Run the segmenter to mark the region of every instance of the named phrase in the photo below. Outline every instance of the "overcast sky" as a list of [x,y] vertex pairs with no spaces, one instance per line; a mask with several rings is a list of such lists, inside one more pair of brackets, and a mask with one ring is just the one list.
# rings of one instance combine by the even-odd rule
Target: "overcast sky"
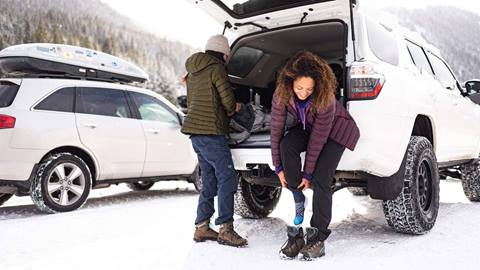
[[[120,13],[130,18],[140,26],[149,31],[172,40],[176,40],[184,42],[201,49],[210,35],[221,33],[223,27],[193,4],[186,0],[163,0],[159,1],[145,0],[102,0]],[[381,8],[392,6],[397,6],[411,8],[424,8],[430,5],[451,5],[476,12],[480,14],[480,5],[477,0],[390,0],[358,0],[360,5]]]

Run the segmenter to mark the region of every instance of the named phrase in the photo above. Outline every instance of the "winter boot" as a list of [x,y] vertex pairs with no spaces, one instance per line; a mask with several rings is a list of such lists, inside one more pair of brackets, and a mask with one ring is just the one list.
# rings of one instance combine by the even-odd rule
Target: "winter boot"
[[319,232],[317,228],[312,227],[308,227],[307,229],[306,227],[306,244],[300,252],[300,259],[306,260],[310,261],[323,256],[325,255],[325,248],[324,243],[323,241],[319,239]]
[[203,242],[207,240],[209,240],[216,241],[218,237],[218,233],[214,230],[210,228],[209,220],[207,220],[197,225],[194,234],[193,240],[196,242]]
[[304,237],[303,229],[301,227],[291,226],[287,226],[287,235],[288,239],[287,240],[282,247],[279,253],[280,253],[280,257],[283,259],[292,259],[296,257],[305,244]]
[[299,202],[296,202],[295,205],[296,214],[295,215],[294,222],[293,220],[294,225],[298,226],[302,224],[304,219],[304,214],[308,201],[306,197],[304,197],[304,200]]
[[219,244],[231,246],[236,247],[243,247],[248,245],[248,244],[247,240],[238,235],[235,231],[233,227],[233,222],[228,222],[221,225],[217,240]]

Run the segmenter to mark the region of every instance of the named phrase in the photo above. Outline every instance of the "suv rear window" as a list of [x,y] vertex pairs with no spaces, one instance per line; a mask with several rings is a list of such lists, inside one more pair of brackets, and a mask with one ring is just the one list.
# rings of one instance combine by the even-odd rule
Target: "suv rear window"
[[251,0],[247,1],[229,0],[214,0],[212,1],[231,14],[236,15],[236,17],[247,17],[269,12],[291,8],[306,5],[317,3],[335,1],[333,0],[287,0],[267,1]]
[[263,55],[263,51],[254,48],[248,47],[242,47],[235,51],[235,52],[232,56],[228,64],[228,70],[231,75],[244,78],[243,77],[247,76]]
[[433,75],[433,73],[432,69],[423,49],[419,46],[407,40],[406,42],[407,48],[411,56],[413,62],[418,69],[431,75]]
[[0,108],[2,108],[9,107],[13,102],[17,94],[19,87],[19,86],[13,83],[4,81],[0,81]]

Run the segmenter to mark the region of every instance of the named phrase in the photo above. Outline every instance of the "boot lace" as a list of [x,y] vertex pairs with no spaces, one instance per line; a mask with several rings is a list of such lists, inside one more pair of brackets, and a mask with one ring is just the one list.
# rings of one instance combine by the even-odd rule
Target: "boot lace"
[[320,246],[323,242],[319,240],[315,241],[312,241],[305,246],[305,251],[309,252],[315,249]]
[[236,239],[234,240],[243,240],[243,239],[235,230],[231,230],[231,232],[232,236]]

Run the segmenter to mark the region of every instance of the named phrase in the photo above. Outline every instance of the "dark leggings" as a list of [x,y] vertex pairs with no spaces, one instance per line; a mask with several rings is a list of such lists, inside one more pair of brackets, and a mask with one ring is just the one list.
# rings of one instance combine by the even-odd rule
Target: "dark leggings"
[[[319,240],[325,241],[332,231],[328,229],[331,220],[332,208],[332,186],[336,169],[345,149],[345,147],[329,139],[328,139],[323,148],[318,158],[314,172],[312,181],[313,191],[313,214],[310,223],[311,226],[319,229]],[[310,131],[304,130],[302,126],[296,126],[287,133],[283,138],[280,144],[280,149],[282,164],[289,189],[293,191],[296,190],[302,179],[303,174],[302,171],[300,153],[306,152],[310,135]]]

